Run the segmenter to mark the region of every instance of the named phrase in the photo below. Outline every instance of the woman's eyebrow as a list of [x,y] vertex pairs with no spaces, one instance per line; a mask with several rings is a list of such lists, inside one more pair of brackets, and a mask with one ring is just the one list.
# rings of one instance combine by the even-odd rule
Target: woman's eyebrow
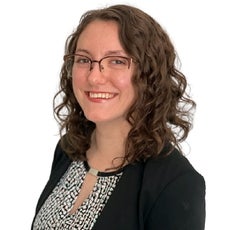
[[90,56],[90,52],[89,51],[85,49],[79,49],[81,48],[77,49],[76,49],[75,53],[81,52],[82,53],[89,54]]
[[105,56],[112,55],[123,55],[126,53],[122,50],[110,50],[106,52],[105,51]]

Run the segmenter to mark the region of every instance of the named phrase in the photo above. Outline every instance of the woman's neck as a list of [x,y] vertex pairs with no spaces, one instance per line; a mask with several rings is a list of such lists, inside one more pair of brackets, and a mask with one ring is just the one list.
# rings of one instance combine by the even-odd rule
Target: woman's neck
[[101,124],[96,126],[91,138],[91,146],[87,153],[88,163],[91,167],[95,168],[100,171],[104,171],[108,168],[113,168],[118,166],[122,163],[125,152],[125,146],[128,133],[130,129],[130,125],[126,122],[121,126],[114,126]]

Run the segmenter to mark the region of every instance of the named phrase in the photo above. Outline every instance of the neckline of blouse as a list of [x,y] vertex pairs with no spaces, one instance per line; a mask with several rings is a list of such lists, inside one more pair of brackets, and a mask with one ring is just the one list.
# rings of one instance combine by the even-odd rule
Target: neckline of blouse
[[82,162],[84,163],[84,168],[85,166],[86,171],[92,175],[101,177],[112,176],[116,175],[124,171],[124,170],[127,166],[127,165],[114,171],[104,172],[106,171],[100,171],[94,168],[90,167],[87,161]]

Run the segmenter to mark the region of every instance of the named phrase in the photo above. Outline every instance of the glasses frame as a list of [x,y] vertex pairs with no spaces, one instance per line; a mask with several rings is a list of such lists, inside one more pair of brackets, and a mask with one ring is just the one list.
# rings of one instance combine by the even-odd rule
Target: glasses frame
[[[65,54],[63,58],[65,62],[70,58],[77,56],[83,57],[89,60],[90,61],[90,65],[89,72],[92,71],[93,67],[93,63],[98,63],[100,72],[102,72],[104,68],[101,64],[102,61],[107,58],[114,57],[123,58],[127,60],[128,62],[128,69],[130,68],[131,64],[133,61],[133,59],[132,58],[118,55],[112,55],[106,56],[102,58],[99,60],[95,60],[88,57],[84,55],[78,54],[67,54],[66,56]],[[73,60],[72,65],[73,67],[74,62]]]

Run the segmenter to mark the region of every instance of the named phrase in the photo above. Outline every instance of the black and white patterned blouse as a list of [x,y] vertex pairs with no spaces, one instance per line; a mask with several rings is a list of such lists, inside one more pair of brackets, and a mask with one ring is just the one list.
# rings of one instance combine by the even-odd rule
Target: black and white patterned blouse
[[[70,214],[70,210],[71,210],[78,195],[82,185],[87,172],[91,170],[86,162],[78,161],[74,161],[59,182],[45,202],[37,215],[33,226],[33,230],[41,230],[47,229],[58,230],[79,229],[83,230],[87,229],[88,230],[92,229],[98,217],[101,213],[105,205],[113,191],[122,174],[122,170],[115,172],[111,172],[107,173],[103,172],[97,172],[97,181],[94,186],[92,191],[88,197],[81,205],[74,214]],[[95,173],[93,170],[91,173]]]

